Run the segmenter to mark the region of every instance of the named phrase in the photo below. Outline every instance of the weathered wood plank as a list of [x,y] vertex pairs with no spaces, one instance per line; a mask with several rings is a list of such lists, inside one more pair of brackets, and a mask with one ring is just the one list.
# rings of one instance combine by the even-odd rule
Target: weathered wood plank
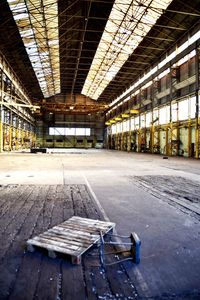
[[64,199],[63,204],[63,221],[68,219],[74,215],[73,203],[71,195],[71,189],[69,185],[64,185],[63,188],[63,195]]
[[24,191],[22,203],[20,201],[20,205],[17,208],[17,212],[11,217],[9,213],[8,218],[10,217],[11,218],[7,225],[4,229],[1,237],[4,242],[3,244],[0,244],[0,257],[4,257],[11,244],[12,244],[14,240],[16,235],[18,234],[24,223],[31,207],[33,207],[34,203],[33,199],[31,197],[32,190],[30,186],[29,188]]
[[[88,228],[83,231],[82,227],[68,224],[69,225],[65,224],[61,224],[57,226],[56,225],[56,229],[58,229],[62,231],[68,233],[66,232],[72,233],[72,231],[74,235],[81,235],[86,238],[89,239],[95,237],[99,238],[99,233],[96,229],[94,230],[93,231],[92,227],[90,231]],[[92,232],[92,237],[91,235]]]
[[87,232],[81,231],[76,231],[69,229],[64,228],[64,230],[63,231],[63,227],[56,226],[54,227],[48,231],[50,232],[54,232],[56,234],[61,235],[68,236],[73,239],[74,237],[75,241],[78,237],[78,241],[81,233],[82,237],[82,240],[88,241],[88,240],[92,239],[96,240],[94,239],[98,238],[99,234],[98,235],[94,235],[94,234],[91,236],[92,235]]
[[[5,185],[0,188],[0,217],[1,217],[5,214],[8,209],[13,203],[20,194],[20,191],[19,186]],[[22,194],[22,191],[21,192]]]
[[[14,289],[12,294],[10,298],[14,300],[19,299],[23,296],[23,300],[28,300],[33,299],[35,291],[37,288],[39,280],[40,282],[40,277],[41,267],[43,259],[43,255],[39,252],[35,252],[34,254],[26,252],[24,256]],[[49,224],[48,218],[43,219],[45,215],[47,217],[45,210],[46,208],[48,212],[51,210],[54,199],[51,199],[52,188],[48,186],[40,186],[40,193],[37,203],[38,202],[42,204],[42,208],[37,216],[37,221],[32,230],[31,236],[36,234],[46,229],[47,224]],[[35,189],[39,188],[38,185]]]
[[64,228],[67,228],[72,230],[75,229],[73,230],[83,231],[83,228],[84,227],[84,231],[89,233],[92,232],[98,234],[101,232],[105,232],[105,226],[104,228],[100,227],[99,228],[96,226],[97,227],[93,226],[95,227],[91,226],[84,226],[83,227],[81,226],[78,224],[76,226],[75,222],[74,224],[67,223],[69,224],[65,223],[65,225],[63,222],[61,226]]
[[63,188],[61,185],[57,185],[56,188],[55,193],[55,197],[54,206],[52,211],[51,226],[54,226],[62,222],[63,222],[63,205],[64,197],[62,192]]
[[[96,291],[96,287],[94,283],[94,275],[93,271],[91,267],[91,265],[87,258],[83,257],[83,265],[86,289],[86,293],[87,299],[93,300],[97,300],[98,298],[97,292]],[[94,261],[94,264],[98,265],[98,259],[97,257]]]
[[108,224],[112,225],[114,223],[110,222],[106,222],[101,220],[91,219],[81,217],[77,216],[73,216],[70,220],[71,222],[75,220],[79,220],[80,224],[98,224],[103,226],[107,226]]
[[45,187],[45,185],[42,190],[42,192],[45,194],[40,196],[43,197],[41,198],[45,197],[45,200],[43,209],[40,214],[39,219],[35,227],[32,235],[30,236],[32,237],[37,235],[51,227],[51,223],[52,213],[54,207],[54,203],[55,199],[54,197],[56,189],[56,186],[48,185],[50,186],[46,186],[47,190],[46,194],[44,191]]
[[[68,186],[59,185],[53,186],[29,186],[32,196],[28,198],[27,202],[20,198],[16,208],[18,212],[15,209],[15,205],[11,207],[18,218],[17,220],[12,220],[13,225],[6,226],[9,230],[10,238],[14,238],[11,244],[6,243],[7,247],[4,260],[0,266],[0,274],[5,274],[5,282],[1,282],[1,275],[0,278],[0,299],[18,300],[49,299],[74,300],[97,299],[103,297],[110,297],[114,299],[115,293],[126,295],[130,292],[129,288],[127,293],[122,289],[128,287],[122,282],[119,286],[119,281],[115,284],[115,288],[112,290],[113,281],[109,276],[113,276],[112,271],[102,274],[96,266],[100,263],[98,256],[93,258],[91,262],[88,255],[84,255],[82,264],[78,266],[74,266],[69,262],[59,258],[51,259],[38,250],[33,253],[24,252],[24,246],[27,239],[42,233],[53,226],[62,222],[76,214],[82,217],[87,218],[102,219],[101,215],[94,205],[92,198],[88,196],[84,185]],[[82,230],[75,228],[73,223],[71,228],[76,229],[74,234],[71,233],[71,229],[64,226],[65,232],[63,235],[63,227],[56,226],[55,232],[55,237],[59,241],[66,237],[68,241],[74,243],[75,246],[79,246],[80,241],[78,235]],[[95,230],[93,233],[95,237],[100,235],[86,219],[84,227],[87,231],[88,227]],[[82,236],[82,240],[87,246],[87,241],[90,233],[86,231]],[[26,186],[19,188],[16,196],[21,188],[25,190]],[[8,215],[11,214],[9,205],[8,210]],[[72,198],[74,193],[76,195],[74,201]],[[80,204],[79,210],[75,206]],[[126,273],[123,278],[127,280]],[[20,211],[20,205],[24,208]],[[132,297],[132,293],[128,296]],[[9,279],[6,284],[6,279]],[[0,239],[2,245],[2,239]]]
[[144,176],[137,176],[131,177],[138,185],[142,186],[147,190],[151,192],[152,194],[157,196],[164,201],[168,202],[173,205],[180,209],[184,209],[186,211],[190,211],[194,213],[199,220],[200,212],[200,185],[198,182],[190,180],[180,176],[151,176],[148,175]]
[[52,240],[48,238],[35,237],[34,239],[29,240],[28,245],[29,243],[32,245],[47,249],[48,250],[52,250],[67,254],[72,254],[75,252],[81,250],[85,249],[77,246],[70,245],[66,243],[61,242],[56,240]]
[[77,222],[81,227],[90,228],[97,228],[98,230],[101,229],[103,230],[108,228],[109,226],[112,227],[113,227],[113,223],[109,222],[102,221],[90,219],[85,219],[81,220],[81,218],[75,216],[70,219],[70,222],[65,222],[62,224],[68,223],[73,225],[74,223],[76,226]]
[[37,299],[39,300],[44,299],[52,300],[59,299],[58,296],[59,291],[60,287],[59,288],[60,272],[60,268],[61,260],[57,258],[56,259],[52,259],[48,257],[44,256],[43,256],[42,260],[42,264],[40,266],[40,270],[38,284],[33,297],[32,299]]
[[79,189],[77,185],[74,185],[72,191],[72,198],[74,210],[74,215],[77,216],[83,217],[87,217],[87,216],[84,205],[83,200],[81,197]]
[[85,276],[84,271],[82,265],[77,265],[75,266],[70,263],[71,262],[63,261],[61,269],[62,273],[62,282],[61,286],[62,290],[61,291],[62,299],[73,300],[82,300],[89,299],[91,298],[86,298]]
[[[62,262],[59,258],[53,259],[49,258],[43,255],[41,260],[39,277],[37,285],[35,289],[34,295],[33,299],[48,299],[50,300],[59,299],[59,295],[61,287],[60,286],[60,276],[62,276],[61,271],[61,266]],[[49,200],[51,200],[47,202],[46,210],[47,209],[49,213],[45,212],[46,218],[46,222],[48,218],[48,222],[49,223],[45,222],[45,228],[48,223],[48,227],[45,230],[53,226],[53,225],[63,221],[64,220],[59,218],[63,215],[59,213],[57,216],[55,212],[57,211],[56,202],[58,198],[58,185],[55,186],[50,186],[51,193],[49,196]],[[63,205],[59,208],[62,210]]]
[[0,220],[0,234],[2,234],[6,231],[7,231],[8,226],[10,225],[21,211],[24,205],[27,200],[28,194],[28,192],[30,196],[31,191],[30,187],[20,187],[19,185],[19,187],[18,191],[15,196],[15,193],[8,194],[8,197],[6,197],[6,204],[3,210],[2,209],[2,214]]
[[[87,216],[92,219],[103,219],[99,210],[97,209],[96,204],[92,199],[91,196],[88,191],[86,185],[81,185],[80,188],[80,193],[85,205]],[[92,206],[91,204],[92,202]]]
[[96,293],[97,294],[99,299],[110,298],[110,299],[115,298],[110,287],[110,282],[108,276],[107,278],[106,270],[101,267],[91,267],[91,271],[93,275],[94,278],[93,283],[95,285]]
[[[0,272],[5,275],[1,277],[0,282],[0,298],[3,297],[3,292],[5,296],[6,295],[11,293],[16,285],[16,282],[18,278],[18,274],[23,259],[24,253],[22,245],[25,245],[25,242],[30,235],[34,229],[34,225],[37,221],[38,215],[42,209],[43,205],[43,201],[36,201],[37,205],[32,205],[21,228],[13,238],[13,242],[9,247],[0,266]],[[31,195],[32,196],[28,198],[31,203],[34,199],[37,200],[37,198],[40,194],[40,189],[33,189]],[[26,191],[26,187],[24,187],[24,191]],[[21,220],[23,219],[19,219],[19,224]]]
[[[82,266],[83,265],[78,265],[74,266],[70,263],[72,262],[63,261],[61,267],[62,274],[61,287],[61,291],[62,299],[73,300],[75,300],[86,299],[85,291],[84,272]],[[72,189],[73,191],[74,186],[64,185],[63,188],[63,193],[65,197],[65,200],[63,210],[64,219],[63,221],[68,219],[73,216],[76,212],[74,209],[74,203],[72,197]]]
[[51,233],[51,232],[47,232],[41,236],[45,236],[46,238],[50,237],[49,238],[55,239],[62,242],[78,246],[84,245],[82,246],[87,246],[91,244],[91,240],[86,240],[81,238],[81,240],[77,238],[76,240],[74,236],[69,236],[69,234],[65,234],[59,235],[59,234],[54,232],[54,234]]
[[[109,280],[113,295],[116,297],[118,295],[125,299],[129,297],[133,299],[137,298],[137,293],[133,281],[131,281],[127,275],[126,271],[122,264],[115,264],[117,265],[108,266],[106,267],[106,271],[108,280]],[[108,257],[107,259],[107,263],[111,263],[117,260],[115,258],[114,256],[112,257]]]

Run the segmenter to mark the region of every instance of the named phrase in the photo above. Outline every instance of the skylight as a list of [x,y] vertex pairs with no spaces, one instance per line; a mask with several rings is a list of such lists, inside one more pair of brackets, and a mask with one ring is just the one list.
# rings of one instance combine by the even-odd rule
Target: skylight
[[18,28],[35,73],[44,96],[47,97],[54,95],[60,92],[60,83],[59,60],[59,52],[58,29],[58,12],[57,1],[53,0],[8,0],[9,5]]
[[93,99],[97,100],[104,90],[116,75],[123,65],[134,51],[156,22],[163,12],[173,0],[119,0],[115,0],[113,7],[98,47],[86,80],[81,93]]

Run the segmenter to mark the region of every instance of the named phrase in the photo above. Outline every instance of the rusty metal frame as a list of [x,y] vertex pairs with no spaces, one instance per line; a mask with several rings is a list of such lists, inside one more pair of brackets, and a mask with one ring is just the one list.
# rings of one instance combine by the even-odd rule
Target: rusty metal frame
[[32,65],[44,96],[45,98],[60,92],[59,54],[58,31],[58,14],[57,3],[53,0],[8,0],[8,2],[25,47],[30,59]]
[[[163,1],[159,4],[154,0],[145,1],[146,5],[143,5],[144,1],[140,0],[138,5],[138,0],[127,0],[122,3],[120,1],[116,0],[114,4],[104,32],[99,45],[85,83],[82,90],[83,94],[90,97],[96,101],[105,89],[113,79],[128,58],[133,53],[134,49],[138,47],[140,43],[147,34],[156,21],[162,14],[162,12],[156,12],[151,9],[152,5],[156,5],[162,9],[166,9],[172,1],[170,0]],[[102,58],[100,64],[98,61],[99,57]],[[104,54],[102,57],[102,48],[104,50]],[[113,33],[109,33],[111,28],[112,28]],[[98,52],[98,49],[101,49],[101,53]],[[117,18],[121,21],[116,21]],[[153,23],[150,25],[146,23]],[[99,64],[98,68],[95,66]]]

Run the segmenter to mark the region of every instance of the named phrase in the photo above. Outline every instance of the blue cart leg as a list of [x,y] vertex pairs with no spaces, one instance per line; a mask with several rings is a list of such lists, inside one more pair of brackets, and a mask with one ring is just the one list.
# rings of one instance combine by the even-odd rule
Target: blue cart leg
[[136,233],[131,233],[130,237],[132,245],[131,248],[131,252],[133,259],[133,261],[137,264],[141,263],[140,262],[140,250],[141,242],[139,238]]

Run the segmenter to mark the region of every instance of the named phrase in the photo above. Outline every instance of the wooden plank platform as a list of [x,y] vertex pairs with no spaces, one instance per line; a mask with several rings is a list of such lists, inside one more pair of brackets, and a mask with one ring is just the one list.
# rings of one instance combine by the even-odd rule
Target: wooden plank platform
[[[131,299],[138,300],[133,263],[129,261],[119,264],[108,266],[106,270],[102,269],[99,253],[99,249],[96,246],[92,251],[88,251],[83,255],[81,264],[74,267],[68,259],[65,259],[65,255],[61,255],[54,259],[49,258],[40,251],[33,253],[27,251],[23,251],[28,239],[30,239],[67,220],[73,216],[79,216],[85,218],[96,219],[104,221],[102,214],[90,194],[86,185],[67,184],[63,185],[14,185],[0,186],[0,300],[33,300],[44,299],[53,300],[57,299],[64,300],[75,300],[120,299]],[[123,258],[114,254],[106,256],[106,262],[111,263]],[[115,252],[113,245],[106,245],[106,251],[111,252]],[[75,245],[76,239],[73,240]]]
[[73,264],[81,264],[81,257],[87,250],[100,241],[100,231],[102,236],[111,231],[112,231],[115,226],[115,223],[85,218],[74,216],[66,221],[50,229],[39,235],[32,238],[27,241],[27,248],[31,253],[35,250],[34,246],[42,248],[47,249],[50,257],[55,258],[57,252],[60,253],[65,254],[70,256]]

